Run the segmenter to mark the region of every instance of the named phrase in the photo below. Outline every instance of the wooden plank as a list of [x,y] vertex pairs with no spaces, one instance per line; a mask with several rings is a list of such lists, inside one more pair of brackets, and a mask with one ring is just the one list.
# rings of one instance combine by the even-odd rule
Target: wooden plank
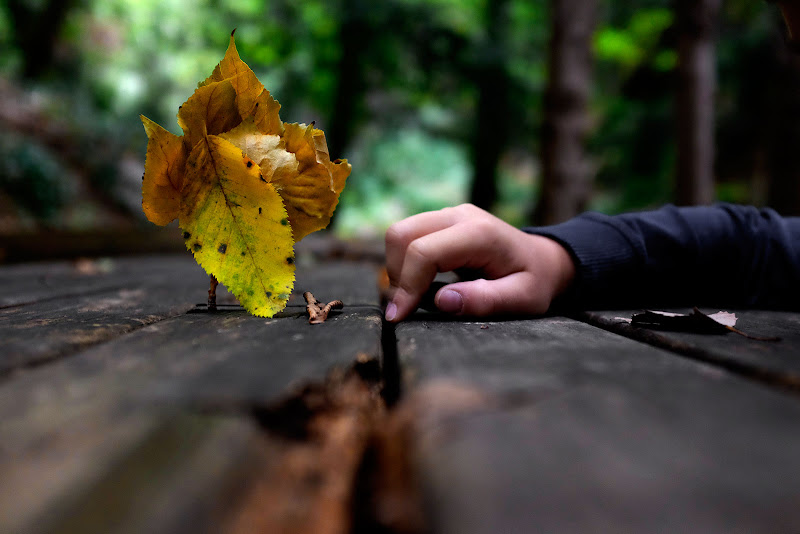
[[[253,421],[244,418],[183,414],[167,416],[163,413],[140,412],[137,416],[139,422],[149,420],[145,426],[134,425],[132,432],[130,417],[113,421],[106,427],[115,437],[126,436],[109,443],[105,439],[94,444],[92,455],[78,454],[78,460],[71,459],[70,469],[65,473],[63,462],[52,465],[41,465],[41,478],[24,477],[15,493],[8,495],[0,509],[0,528],[3,532],[82,533],[175,533],[214,532],[221,523],[234,495],[245,483],[259,456],[260,433]],[[42,491],[57,495],[43,507]]]
[[201,272],[191,277],[168,278],[162,279],[160,284],[133,284],[129,287],[82,296],[58,298],[26,306],[0,309],[0,335],[3,339],[3,350],[0,356],[0,376],[18,368],[46,362],[88,346],[109,340],[165,318],[184,313],[193,307],[194,288],[205,279]]
[[[194,301],[203,303],[207,287],[202,268],[187,254],[175,255],[88,259],[0,266],[0,308],[17,306],[66,297],[74,298],[115,289],[130,288],[170,279],[179,282],[187,277],[191,280],[190,287],[197,286]],[[302,295],[305,290],[320,293],[320,297],[329,300],[339,299],[350,305],[378,305],[378,291],[376,279],[377,267],[361,262],[337,261],[320,264],[311,258],[299,255],[295,290],[289,305],[303,305]],[[220,301],[231,303],[236,301],[225,289],[220,287]]]
[[[618,319],[629,318],[638,311],[604,311],[583,313],[579,318],[602,328],[732,370],[743,375],[800,390],[800,315],[796,313],[759,310],[728,310],[736,313],[738,319],[736,327],[749,334],[762,337],[780,337],[779,341],[771,342],[748,339],[733,333],[714,335],[657,330],[634,327]],[[668,311],[687,313],[691,311],[682,309]],[[705,309],[709,314],[719,311]]]
[[174,408],[211,409],[250,413],[254,408],[272,405],[306,382],[323,379],[333,366],[349,366],[361,353],[376,358],[380,353],[380,311],[374,308],[346,308],[321,325],[309,325],[301,308],[294,308],[273,319],[256,318],[242,311],[186,314],[161,321],[56,362],[19,373],[0,385],[0,496],[14,495],[22,485],[31,497],[22,503],[12,500],[11,509],[0,510],[0,518],[17,509],[20,517],[33,518],[68,493],[83,494],[81,473],[92,461],[104,467],[143,439],[137,428],[153,423],[147,418],[137,424],[141,412],[170,410]]
[[273,319],[256,318],[243,312],[183,315],[154,324],[56,363],[20,374],[0,385],[0,424],[4,435],[2,452],[13,456],[35,446],[41,436],[78,426],[86,431],[86,424],[104,414],[110,419],[127,411],[133,406],[177,405],[207,408],[211,405],[234,407],[271,404],[289,392],[293,386],[323,379],[332,367],[350,365],[361,354],[377,358],[380,353],[380,315],[377,309],[357,308],[344,310],[321,325],[310,325],[299,308]]
[[295,285],[289,304],[306,306],[302,296],[305,291],[311,291],[317,299],[327,302],[334,300],[342,300],[346,306],[377,306],[379,302],[379,291],[377,279],[378,268],[372,264],[346,261],[334,261],[318,264],[310,261],[306,265],[300,258]]
[[167,276],[195,276],[203,270],[184,254],[170,256],[149,256],[133,258],[119,258],[81,259],[73,261],[34,263],[0,266],[0,285],[3,289],[0,295],[0,308],[23,305],[41,301],[67,297],[74,297],[138,285],[149,278],[157,280]]
[[[0,376],[17,368],[49,361],[91,345],[106,341],[151,323],[186,312],[206,297],[208,277],[190,257],[168,257],[116,260],[112,272],[80,281],[77,294],[62,293],[60,297],[41,300],[32,304],[0,308],[0,335],[4,340],[0,363]],[[320,300],[342,299],[347,306],[378,303],[378,293],[373,268],[362,264],[339,262],[323,266],[302,267],[298,269],[296,287],[289,304],[304,305],[302,291],[311,290]],[[43,297],[41,288],[29,289],[37,280],[48,279],[47,286],[66,288],[75,275],[67,264],[53,264],[28,271],[18,267],[5,269],[10,294],[23,301]],[[220,287],[219,303],[236,303],[235,298]],[[24,288],[18,293],[14,293],[13,287]]]
[[398,413],[404,413],[412,457],[433,531],[446,533],[543,532],[797,532],[800,528],[800,425],[800,400],[794,396],[578,322],[562,318],[477,323],[436,320],[436,315],[420,315],[396,328],[398,356],[404,371],[406,391]]

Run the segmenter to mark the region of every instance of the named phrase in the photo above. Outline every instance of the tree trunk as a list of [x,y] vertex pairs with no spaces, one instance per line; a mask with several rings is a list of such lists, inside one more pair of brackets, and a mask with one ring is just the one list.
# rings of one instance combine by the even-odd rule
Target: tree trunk
[[715,31],[721,0],[675,0],[676,26],[678,37],[678,82],[676,104],[677,152],[676,202],[681,205],[710,204],[714,199],[714,94],[716,87],[716,64]]
[[765,132],[766,144],[766,173],[768,177],[767,204],[783,215],[800,216],[800,160],[797,156],[797,151],[800,146],[800,62],[799,54],[788,49],[782,39],[776,39],[775,63],[771,79],[763,81],[767,85],[766,122]]
[[364,15],[368,10],[363,0],[344,0],[342,7],[340,25],[338,35],[340,50],[340,57],[336,68],[337,80],[333,106],[327,127],[327,141],[330,154],[333,158],[346,158],[345,151],[352,138],[354,126],[358,120],[359,105],[363,98],[366,87],[363,72],[363,59],[364,43],[369,41],[372,31]]
[[545,113],[541,136],[542,183],[539,201],[534,218],[538,224],[551,224],[563,221],[585,210],[591,190],[592,172],[585,149],[585,140],[589,127],[587,108],[592,86],[591,38],[595,27],[597,6],[596,0],[551,0],[551,36],[548,62],[549,66],[549,79],[544,97]]
[[474,172],[470,195],[470,202],[486,210],[491,210],[497,199],[498,193],[497,171],[499,162],[506,147],[508,138],[508,124],[510,112],[508,104],[510,81],[506,66],[504,39],[506,0],[489,0],[486,7],[488,41],[483,49],[476,71],[476,83],[479,95],[476,111],[471,151]]
[[53,66],[55,45],[64,22],[71,8],[76,4],[76,0],[51,0],[43,5],[39,2],[34,3],[36,7],[31,7],[29,1],[21,0],[8,0],[7,5],[13,31],[13,39],[21,51],[23,64],[22,76],[27,79],[38,79]]

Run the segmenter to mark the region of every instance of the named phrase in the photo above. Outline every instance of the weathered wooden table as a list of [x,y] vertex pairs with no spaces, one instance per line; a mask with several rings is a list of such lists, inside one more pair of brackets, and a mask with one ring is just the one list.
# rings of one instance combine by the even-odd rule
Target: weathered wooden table
[[[800,314],[737,310],[741,329],[782,338],[782,342],[758,342],[738,336],[643,331],[613,320],[624,312],[492,321],[451,320],[424,311],[395,328],[382,324],[375,265],[357,261],[299,261],[296,289],[288,308],[273,319],[253,318],[220,296],[220,311],[210,314],[202,304],[208,277],[185,255],[5,266],[0,273],[0,532],[151,533],[211,532],[568,533],[800,533]],[[321,300],[342,299],[346,306],[321,325],[308,325],[301,294],[309,289]]]

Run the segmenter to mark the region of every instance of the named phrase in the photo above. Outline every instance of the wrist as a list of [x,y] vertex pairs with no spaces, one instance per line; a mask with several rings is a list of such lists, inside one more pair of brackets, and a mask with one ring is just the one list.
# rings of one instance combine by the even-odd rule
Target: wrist
[[534,234],[526,234],[533,241],[530,249],[533,254],[531,264],[535,270],[544,280],[545,285],[549,287],[552,294],[551,298],[557,297],[566,291],[572,285],[576,275],[576,268],[573,258],[567,249],[558,242],[548,237]]

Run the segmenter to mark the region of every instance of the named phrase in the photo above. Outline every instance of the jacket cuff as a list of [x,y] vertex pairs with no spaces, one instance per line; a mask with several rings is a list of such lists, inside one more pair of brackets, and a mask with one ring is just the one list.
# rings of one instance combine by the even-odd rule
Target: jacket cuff
[[643,259],[645,252],[643,244],[632,241],[619,229],[609,222],[611,217],[597,213],[585,213],[566,222],[551,226],[522,228],[526,233],[537,234],[554,240],[563,246],[571,256],[576,266],[576,277],[574,283],[560,300],[560,304],[572,307],[586,307],[599,304],[608,297],[607,293],[636,278],[644,264]]

